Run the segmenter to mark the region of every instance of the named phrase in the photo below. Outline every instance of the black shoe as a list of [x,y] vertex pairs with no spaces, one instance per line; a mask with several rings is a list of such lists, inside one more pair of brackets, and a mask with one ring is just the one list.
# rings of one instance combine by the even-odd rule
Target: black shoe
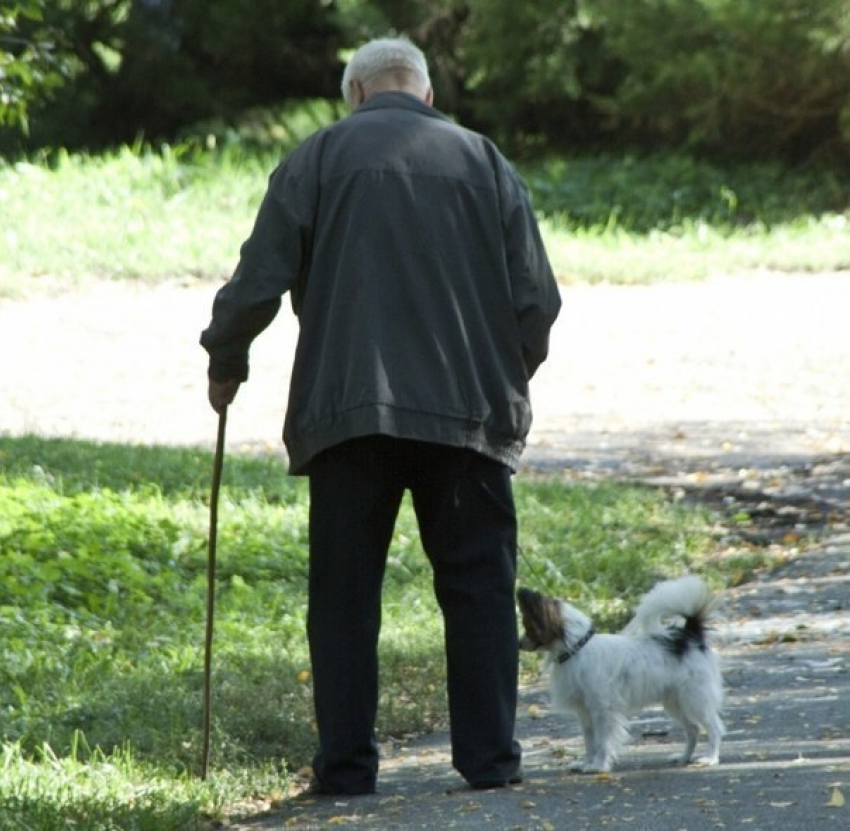
[[521,784],[523,781],[523,776],[521,770],[506,780],[481,780],[469,783],[473,790],[490,790],[504,788],[513,785]]

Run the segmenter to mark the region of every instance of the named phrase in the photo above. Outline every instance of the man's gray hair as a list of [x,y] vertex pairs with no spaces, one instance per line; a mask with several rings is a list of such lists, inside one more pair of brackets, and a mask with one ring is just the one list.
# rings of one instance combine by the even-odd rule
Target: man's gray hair
[[375,39],[367,43],[356,51],[344,70],[341,87],[343,98],[347,104],[351,105],[351,91],[350,82],[356,79],[366,86],[371,81],[383,75],[406,75],[418,86],[423,94],[430,88],[430,82],[427,61],[422,51],[405,37]]

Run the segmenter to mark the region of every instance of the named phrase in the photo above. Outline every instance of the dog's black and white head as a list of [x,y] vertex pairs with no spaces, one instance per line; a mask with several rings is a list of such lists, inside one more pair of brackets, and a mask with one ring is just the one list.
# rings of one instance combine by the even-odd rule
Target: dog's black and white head
[[592,626],[590,618],[579,610],[564,601],[547,596],[527,588],[521,588],[516,592],[524,630],[520,640],[520,649],[524,651],[536,651],[571,650],[587,639],[592,632]]

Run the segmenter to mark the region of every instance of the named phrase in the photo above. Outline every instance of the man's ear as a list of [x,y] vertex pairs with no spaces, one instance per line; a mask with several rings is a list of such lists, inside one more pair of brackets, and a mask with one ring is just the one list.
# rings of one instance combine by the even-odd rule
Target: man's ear
[[365,91],[362,82],[355,78],[352,78],[349,82],[351,109],[354,110],[365,102]]
[[427,91],[424,99],[425,103],[429,106],[433,106],[434,96],[433,88],[429,87]]

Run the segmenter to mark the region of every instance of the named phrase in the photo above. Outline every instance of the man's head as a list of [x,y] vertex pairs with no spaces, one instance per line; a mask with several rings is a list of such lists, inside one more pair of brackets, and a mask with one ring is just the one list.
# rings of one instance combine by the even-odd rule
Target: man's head
[[391,91],[402,91],[414,95],[430,105],[434,100],[425,55],[406,38],[390,38],[370,41],[355,52],[345,69],[342,80],[342,92],[344,100],[352,110],[378,92]]

